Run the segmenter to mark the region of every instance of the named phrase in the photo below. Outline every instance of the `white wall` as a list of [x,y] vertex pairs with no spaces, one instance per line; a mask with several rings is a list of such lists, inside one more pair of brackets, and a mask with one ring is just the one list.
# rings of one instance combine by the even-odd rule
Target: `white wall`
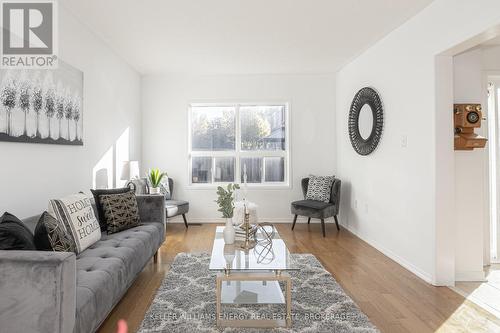
[[93,170],[105,154],[109,151],[110,162],[100,164],[111,169],[116,150],[112,147],[117,145],[117,141],[120,137],[118,160],[127,156],[132,159],[141,159],[140,76],[99,39],[73,17],[63,6],[59,6],[59,58],[84,72],[83,123],[84,147],[0,142],[0,183],[3,189],[0,193],[0,212],[8,211],[20,217],[24,217],[40,213],[46,209],[48,199],[88,190],[92,187]]
[[496,72],[500,70],[500,45],[496,46],[491,46],[483,47],[482,50],[482,56],[481,60],[483,69],[483,71],[492,71]]
[[[483,264],[483,248],[489,244],[484,244],[484,225],[489,223],[489,215],[487,210],[489,197],[488,192],[488,146],[484,149],[476,149],[472,151],[455,151],[455,199],[456,241],[455,264],[455,281],[479,281],[484,279]],[[482,50],[478,48],[454,57],[454,103],[483,103],[486,92],[483,81]],[[481,129],[475,129],[476,133],[487,137],[487,121],[482,121]]]
[[189,215],[189,220],[203,222],[216,221],[219,217],[215,202],[215,189],[205,190],[188,188],[188,103],[194,101],[225,101],[258,102],[289,101],[290,105],[291,146],[291,171],[292,189],[249,190],[249,198],[259,205],[259,216],[267,220],[291,222],[290,201],[301,199],[300,179],[310,174],[332,174],[336,172],[335,116],[335,79],[333,75],[245,75],[223,76],[195,76],[164,75],[143,77],[143,163],[144,168],[157,167],[166,170],[176,183],[175,196],[180,199],[190,201],[191,209]]
[[[454,220],[454,187],[452,107],[452,56],[438,57],[441,53],[499,23],[500,2],[492,0],[470,1],[437,0],[340,70],[337,79],[337,102],[338,164],[339,175],[351,189],[344,192],[341,210],[342,220],[348,228],[425,280],[437,284],[454,284],[455,239]],[[347,132],[347,117],[350,103],[356,91],[364,86],[373,86],[380,92],[385,108],[385,128],[379,148],[371,155],[364,157],[357,155],[351,147]],[[401,142],[407,136],[407,147],[402,147]]]

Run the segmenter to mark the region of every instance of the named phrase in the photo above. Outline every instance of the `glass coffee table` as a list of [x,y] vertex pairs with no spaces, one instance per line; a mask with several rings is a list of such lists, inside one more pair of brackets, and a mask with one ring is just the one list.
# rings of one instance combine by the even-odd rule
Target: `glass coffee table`
[[[280,237],[276,230],[274,230],[273,237],[264,242],[265,236],[259,231],[257,235],[258,242],[255,247],[249,250],[245,250],[240,247],[240,242],[230,245],[224,244],[223,233],[224,227],[218,226],[216,230],[209,269],[217,272],[216,283],[216,304],[217,326],[228,327],[249,327],[258,328],[291,327],[291,278],[288,272],[297,269],[284,242]],[[234,318],[228,319],[222,312],[222,306],[230,304],[236,305],[265,304],[284,304],[286,309],[284,316],[266,315],[266,319],[255,318],[249,319]],[[271,234],[272,226],[266,226],[266,230]],[[285,292],[284,294],[279,282],[285,285]]]

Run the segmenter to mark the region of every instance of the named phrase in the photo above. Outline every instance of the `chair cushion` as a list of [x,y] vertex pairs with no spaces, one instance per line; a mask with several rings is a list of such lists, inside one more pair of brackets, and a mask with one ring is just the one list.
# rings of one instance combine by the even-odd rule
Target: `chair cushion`
[[189,210],[189,202],[185,201],[177,200],[166,200],[165,203],[166,203],[167,217],[173,217],[179,215],[186,214]]
[[292,202],[291,206],[291,210],[292,214],[309,217],[316,218],[326,218],[331,217],[335,215],[336,209],[335,205],[331,203],[327,203],[319,201],[313,200],[302,200],[298,201]]
[[292,205],[298,207],[302,207],[316,209],[323,209],[333,204],[324,202],[320,201],[314,200],[309,200],[305,199],[307,200],[303,200],[292,202]]

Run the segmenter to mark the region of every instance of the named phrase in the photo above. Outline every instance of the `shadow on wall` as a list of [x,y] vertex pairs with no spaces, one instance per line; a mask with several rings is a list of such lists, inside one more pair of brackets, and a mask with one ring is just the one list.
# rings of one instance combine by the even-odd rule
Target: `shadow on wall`
[[355,211],[350,208],[353,206],[352,200],[352,196],[351,183],[343,179],[342,182],[340,212],[340,223],[344,225],[345,227],[350,226],[350,217],[355,214]]
[[92,188],[97,189],[101,189],[112,188],[124,185],[125,181],[121,181],[119,172],[123,162],[129,160],[130,148],[130,128],[127,127],[112,146],[108,149],[94,166],[92,172]]

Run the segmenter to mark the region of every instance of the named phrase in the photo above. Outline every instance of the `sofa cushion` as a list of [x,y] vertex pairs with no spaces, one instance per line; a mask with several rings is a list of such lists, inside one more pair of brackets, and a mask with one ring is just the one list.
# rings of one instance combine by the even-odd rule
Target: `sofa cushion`
[[77,256],[76,264],[77,268],[77,296],[76,323],[75,332],[92,332],[97,328],[124,294],[140,272],[154,254],[163,241],[164,237],[164,227],[162,223],[145,223],[145,224],[113,234],[103,235],[100,241],[94,244]]
[[34,250],[36,249],[32,233],[17,217],[7,212],[5,212],[0,218],[0,250]]
[[189,202],[185,201],[177,200],[166,200],[165,202],[167,213],[167,217],[171,217],[187,213],[189,210]]

